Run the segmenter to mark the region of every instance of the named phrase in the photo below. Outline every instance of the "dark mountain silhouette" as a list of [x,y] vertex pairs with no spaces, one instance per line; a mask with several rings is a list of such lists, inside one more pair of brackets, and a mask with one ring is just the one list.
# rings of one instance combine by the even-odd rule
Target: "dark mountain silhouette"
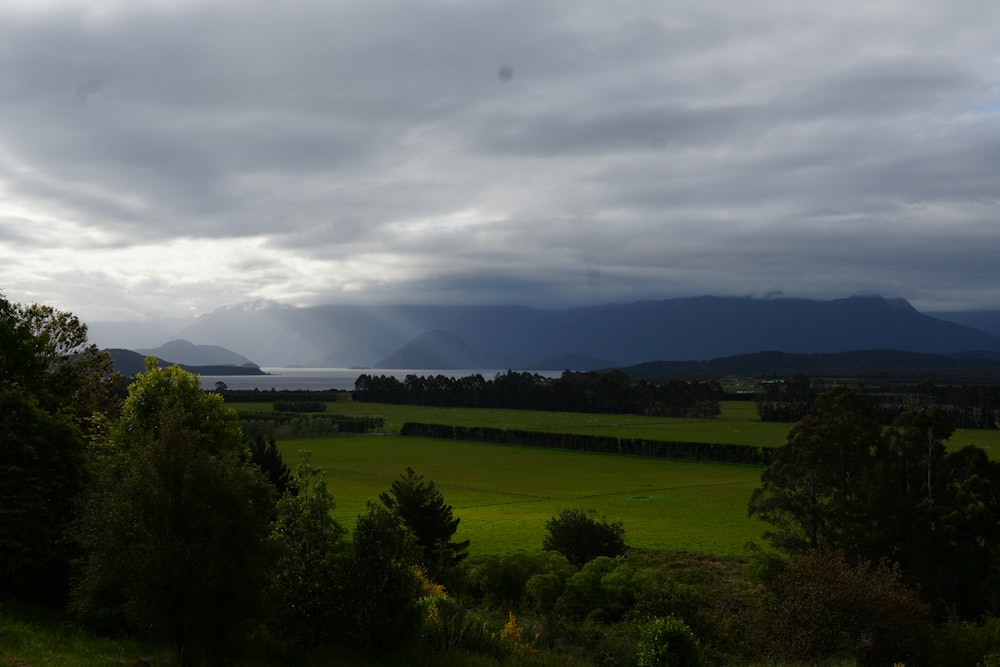
[[[145,370],[145,355],[131,350],[116,348],[110,348],[106,350],[111,357],[116,370],[125,377],[133,377]],[[183,369],[196,374],[208,376],[235,375],[266,375],[256,364],[248,363],[240,366],[224,365],[195,365],[177,364]],[[173,365],[175,363],[158,358],[161,368]]]
[[265,366],[370,366],[386,358],[426,331],[441,330],[459,337],[476,355],[479,368],[527,368],[536,362],[569,353],[616,360],[625,366],[659,359],[702,360],[773,350],[801,354],[886,349],[944,355],[967,351],[1000,351],[1000,338],[974,328],[930,317],[913,309],[905,300],[867,296],[831,300],[727,298],[707,296],[555,310],[546,310],[517,306],[320,306],[302,309],[261,302],[224,308],[202,316],[181,334],[190,339],[224,341],[228,347],[239,349]]
[[810,377],[879,379],[888,377],[894,380],[931,381],[992,382],[1000,381],[1000,353],[960,353],[949,355],[941,355],[893,350],[857,350],[833,353],[794,354],[772,351],[718,358],[704,361],[653,361],[622,368],[631,378],[656,380],[674,378],[692,378],[715,379],[731,376],[766,378],[770,377],[785,378],[800,374]]
[[398,369],[469,369],[481,367],[481,359],[457,336],[441,330],[434,330],[423,334],[408,343],[404,347],[376,363],[373,368]]
[[1000,338],[1000,310],[974,310],[972,311],[950,311],[932,312],[926,313],[935,318],[978,329]]
[[239,366],[252,363],[244,356],[220,346],[214,345],[197,345],[187,340],[177,339],[168,342],[159,347],[151,349],[139,349],[135,351],[142,355],[151,354],[168,362],[180,364],[200,366],[211,365],[222,365]]
[[525,370],[559,370],[592,371],[619,367],[621,364],[615,361],[592,357],[582,354],[570,353],[532,362],[522,368]]

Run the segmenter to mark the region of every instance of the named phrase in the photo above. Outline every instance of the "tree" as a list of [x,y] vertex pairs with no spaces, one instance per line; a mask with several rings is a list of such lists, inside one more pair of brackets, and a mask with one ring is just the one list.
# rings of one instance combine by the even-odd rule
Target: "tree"
[[825,553],[842,552],[849,561],[860,559],[876,562],[885,559],[901,564],[903,581],[917,586],[939,616],[957,615],[971,619],[1000,608],[1000,465],[990,460],[983,450],[970,446],[949,454],[942,444],[954,430],[945,415],[933,405],[901,416],[885,435],[873,420],[864,396],[840,386],[818,398],[811,413],[791,427],[787,444],[777,450],[749,502],[749,514],[771,523],[775,530],[765,531],[765,538],[782,551],[795,555],[817,550]]
[[418,604],[420,585],[418,574],[421,548],[398,514],[377,503],[369,502],[366,514],[359,516],[353,535],[351,559],[346,580],[348,597],[350,601],[351,636],[353,640],[363,646],[385,650],[402,645],[415,634],[421,622],[421,612]]
[[765,538],[775,546],[789,553],[804,553],[811,549],[842,549],[850,555],[858,555],[867,527],[865,509],[866,474],[872,469],[875,458],[883,443],[882,429],[872,417],[870,408],[864,396],[847,387],[839,385],[817,399],[812,412],[792,426],[785,445],[777,449],[770,465],[762,472],[761,487],[754,490],[749,503],[749,513],[773,525],[777,530],[765,532]]
[[25,597],[57,599],[67,595],[71,546],[64,535],[76,511],[76,501],[88,481],[85,434],[98,434],[103,411],[110,409],[113,379],[107,355],[86,344],[86,328],[74,316],[41,306],[24,307],[12,304],[0,295],[0,589]]
[[246,437],[247,444],[251,461],[261,469],[275,487],[279,498],[289,494],[295,495],[303,485],[302,479],[298,484],[293,483],[291,472],[284,462],[273,436],[269,436],[266,440],[263,434],[258,433],[251,437]]
[[344,581],[347,577],[345,531],[332,515],[335,503],[323,477],[323,470],[311,464],[309,452],[303,452],[303,458],[291,483],[296,492],[283,496],[278,502],[270,539],[277,548],[278,554],[268,588],[273,607],[273,622],[278,636],[292,643],[311,645],[330,639],[337,634],[350,610],[343,591]]
[[624,554],[627,548],[624,541],[625,531],[621,522],[608,523],[606,516],[597,521],[596,514],[592,509],[589,513],[579,509],[564,509],[546,522],[546,534],[543,539],[543,550],[553,550],[562,554],[573,564],[580,567],[599,556],[616,557]]
[[33,598],[60,599],[66,595],[73,552],[64,534],[74,516],[76,499],[87,481],[84,440],[78,428],[64,413],[52,413],[42,408],[34,395],[18,387],[0,389],[0,591]]
[[260,616],[262,592],[271,555],[266,542],[274,504],[274,489],[244,451],[236,413],[222,404],[221,396],[201,391],[196,377],[176,367],[158,369],[155,358],[147,358],[146,371],[132,384],[108,452],[97,461],[99,478],[84,503],[84,512],[74,531],[83,551],[80,577],[74,588],[73,607],[86,616],[109,625],[173,641],[182,664],[200,660],[219,661],[241,641],[250,621]]
[[445,503],[443,496],[432,481],[424,481],[424,477],[408,467],[406,473],[392,483],[389,491],[380,494],[380,500],[387,509],[398,515],[407,528],[413,533],[421,550],[421,561],[430,578],[437,581],[444,570],[457,564],[466,558],[469,541],[455,542],[451,541],[461,519],[453,518],[452,507]]
[[119,408],[116,395],[121,380],[108,353],[87,342],[87,326],[71,313],[56,310],[52,307],[34,304],[17,307],[16,312],[37,342],[38,361],[41,369],[31,377],[37,385],[37,390],[46,393],[63,409],[71,411],[77,421],[91,437],[99,437],[106,418]]

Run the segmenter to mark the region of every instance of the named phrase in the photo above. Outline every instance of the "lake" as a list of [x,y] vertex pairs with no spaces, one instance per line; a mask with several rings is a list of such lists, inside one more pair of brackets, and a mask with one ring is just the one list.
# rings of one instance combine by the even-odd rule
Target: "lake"
[[[347,368],[291,368],[265,367],[261,369],[268,375],[201,375],[201,385],[203,389],[214,389],[218,381],[224,382],[229,389],[250,390],[256,389],[265,390],[353,390],[357,377],[363,374],[375,376],[391,376],[403,381],[407,375],[428,376],[464,377],[479,374],[489,381],[497,374],[506,372],[506,369],[451,369],[447,370],[431,369],[369,369]],[[562,371],[527,371],[546,377],[556,378],[562,375]]]

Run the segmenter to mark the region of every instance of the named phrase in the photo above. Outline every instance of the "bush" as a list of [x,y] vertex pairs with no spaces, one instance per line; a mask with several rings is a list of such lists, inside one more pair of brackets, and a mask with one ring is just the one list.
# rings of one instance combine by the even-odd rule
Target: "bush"
[[642,628],[637,651],[637,667],[697,667],[704,664],[698,639],[683,621],[671,616],[666,618],[655,618]]
[[556,551],[562,554],[573,564],[579,567],[600,556],[615,557],[623,555],[627,548],[624,541],[625,531],[621,522],[608,523],[606,517],[597,520],[595,511],[585,512],[578,509],[565,509],[545,523],[547,532],[543,540],[543,550]]
[[501,641],[498,632],[491,630],[487,621],[480,612],[467,609],[454,599],[446,596],[427,597],[422,601],[423,619],[420,636],[421,644],[432,651],[447,652],[460,649],[488,655],[498,658],[503,656],[506,650]]
[[929,606],[920,601],[916,593],[901,582],[899,570],[884,563],[874,566],[866,561],[850,567],[841,555],[829,555],[814,551],[793,559],[773,584],[774,598],[765,606],[762,624],[772,657],[783,660],[811,662],[835,657],[855,660],[861,664],[891,664],[912,659],[925,653],[922,643],[931,630]]
[[487,557],[479,561],[472,567],[468,577],[469,592],[473,597],[486,603],[515,609],[520,608],[523,599],[527,596],[530,603],[537,608],[542,607],[541,600],[548,600],[548,597],[531,597],[534,595],[543,596],[540,582],[530,588],[529,583],[536,577],[555,576],[559,583],[555,596],[562,594],[562,583],[577,570],[562,555],[555,552],[530,553],[519,551],[502,556]]
[[640,592],[661,585],[662,575],[652,570],[636,571],[629,563],[606,557],[598,557],[584,566],[580,571],[566,580],[562,594],[555,603],[554,609],[565,616],[578,619],[588,617],[616,622],[632,609]]
[[927,664],[947,664],[957,667],[991,667],[998,664],[997,659],[1000,654],[1000,618],[988,617],[980,623],[975,623],[958,619],[952,619],[934,629],[927,653]]

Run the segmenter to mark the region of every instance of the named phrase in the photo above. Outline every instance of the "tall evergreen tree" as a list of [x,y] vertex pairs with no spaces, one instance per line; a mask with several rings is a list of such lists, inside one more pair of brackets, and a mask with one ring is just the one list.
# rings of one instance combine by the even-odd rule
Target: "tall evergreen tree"
[[381,494],[380,499],[384,506],[398,516],[414,535],[421,550],[423,564],[429,577],[437,581],[443,571],[466,558],[469,541],[451,542],[461,519],[453,517],[451,505],[446,504],[442,495],[432,481],[425,481],[423,476],[408,467],[406,473],[393,482],[389,491]]

